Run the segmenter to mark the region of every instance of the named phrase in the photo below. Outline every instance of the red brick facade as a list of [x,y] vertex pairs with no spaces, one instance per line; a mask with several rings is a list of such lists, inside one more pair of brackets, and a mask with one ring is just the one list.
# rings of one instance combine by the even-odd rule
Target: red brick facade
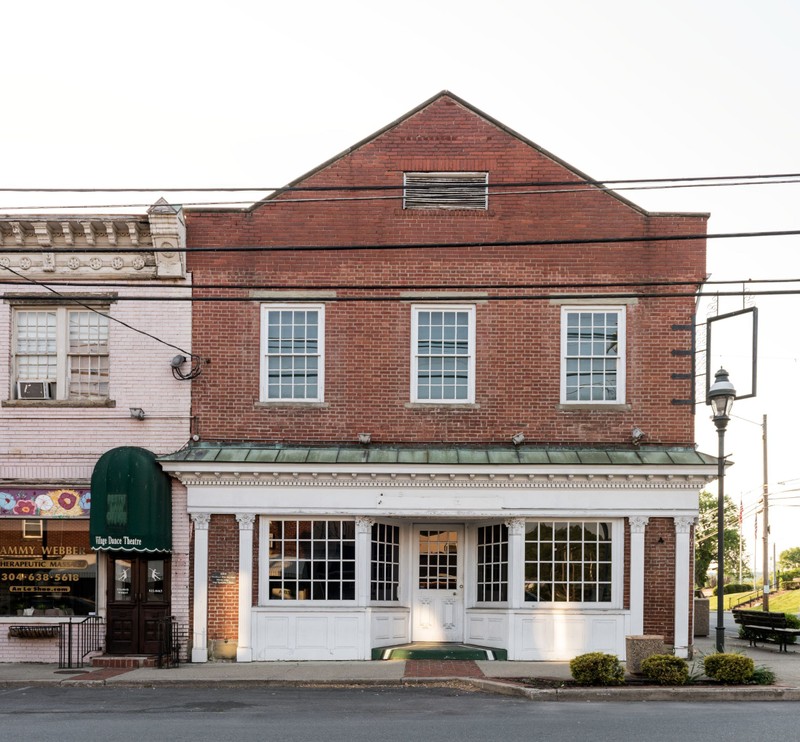
[[[690,349],[690,333],[672,327],[691,324],[693,298],[641,298],[627,312],[627,411],[566,411],[559,408],[560,307],[546,299],[551,295],[644,291],[619,283],[681,280],[689,292],[704,279],[705,256],[703,240],[499,247],[494,242],[699,234],[705,231],[704,215],[650,215],[599,189],[575,188],[575,192],[515,195],[522,188],[509,188],[510,194],[490,190],[488,212],[403,210],[400,191],[289,191],[244,212],[190,212],[188,219],[188,246],[343,246],[481,242],[491,246],[397,250],[293,250],[286,252],[190,252],[189,265],[197,285],[213,284],[231,288],[197,289],[197,296],[249,297],[255,285],[266,290],[327,289],[329,298],[363,297],[362,301],[327,301],[325,404],[314,407],[259,405],[259,301],[196,302],[194,312],[194,350],[211,361],[194,386],[194,413],[198,432],[206,440],[355,441],[359,431],[371,430],[374,442],[496,442],[522,429],[530,443],[629,443],[631,427],[647,421],[648,443],[691,445],[693,438],[691,407],[671,404],[690,395],[692,382],[671,377],[691,371],[690,359],[671,352]],[[401,186],[406,170],[487,170],[490,185],[535,181],[580,183],[579,174],[446,95],[299,182],[306,186]],[[401,299],[416,287],[434,297],[447,290],[487,296],[477,303],[476,405],[469,409],[409,406],[410,300],[372,301],[375,297]],[[528,300],[492,300],[497,294],[545,297]],[[377,195],[386,200],[316,201],[320,198],[363,198]],[[596,289],[568,287],[582,282],[602,285]],[[497,289],[508,284],[531,286],[523,289]],[[541,187],[544,192],[570,189]]]
[[[375,443],[505,444],[520,430],[530,444],[630,447],[632,427],[646,428],[645,444],[692,447],[694,420],[691,405],[672,403],[692,397],[691,332],[695,291],[705,277],[705,239],[677,239],[706,233],[705,214],[649,214],[616,195],[584,183],[585,176],[454,97],[445,93],[292,185],[342,190],[286,190],[248,210],[190,211],[187,216],[188,266],[194,281],[193,351],[209,361],[193,384],[194,429],[204,441],[353,444],[367,430]],[[624,404],[591,408],[560,405],[561,304],[612,294],[626,305],[626,390]],[[476,353],[474,404],[410,404],[411,305],[434,302],[440,297],[459,297],[462,304],[475,305]],[[324,403],[266,403],[259,400],[261,305],[264,301],[293,302],[299,297],[325,304]],[[676,536],[673,518],[651,518],[645,533],[644,631],[674,639]],[[487,211],[427,211],[402,208],[403,174],[412,171],[488,171],[490,193]],[[236,638],[238,587],[223,576],[237,574],[238,528],[233,515],[213,515],[209,547],[208,640]],[[625,525],[623,605],[630,609],[630,528]],[[278,250],[206,251],[205,247],[291,248]],[[258,600],[258,570],[253,571],[253,602]],[[391,187],[396,190],[362,191],[359,186]],[[554,185],[496,187],[534,182]],[[641,285],[676,281],[676,286]],[[257,528],[253,562],[258,562]],[[546,241],[554,244],[507,244]]]

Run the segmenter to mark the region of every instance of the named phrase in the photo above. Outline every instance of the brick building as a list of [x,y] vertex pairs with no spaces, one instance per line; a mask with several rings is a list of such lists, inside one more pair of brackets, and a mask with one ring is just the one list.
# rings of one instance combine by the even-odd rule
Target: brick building
[[[184,628],[188,626],[189,526],[184,491],[176,482],[173,497],[154,456],[179,449],[190,437],[190,385],[170,373],[175,347],[190,348],[191,314],[184,254],[169,250],[185,245],[183,213],[160,200],[147,214],[44,214],[0,217],[0,391],[0,661],[59,661],[58,625],[98,616],[103,622],[100,643],[114,653],[153,652],[154,621],[173,614]],[[133,532],[150,513],[149,480],[162,485],[157,506],[160,525],[144,534]],[[116,520],[108,515],[109,485],[119,507]],[[139,467],[135,477],[128,465]]]
[[193,348],[209,362],[193,384],[193,409],[199,441],[159,461],[185,487],[194,528],[193,561],[192,658],[235,657],[239,660],[368,659],[381,647],[424,641],[465,642],[506,651],[511,660],[556,660],[597,649],[625,656],[625,635],[660,634],[684,657],[691,643],[692,534],[699,489],[717,473],[715,459],[696,452],[693,442],[691,332],[695,300],[657,282],[680,282],[688,294],[705,280],[705,240],[679,238],[705,234],[706,214],[649,213],[453,95],[445,91],[251,208],[187,211],[188,260],[194,283]]

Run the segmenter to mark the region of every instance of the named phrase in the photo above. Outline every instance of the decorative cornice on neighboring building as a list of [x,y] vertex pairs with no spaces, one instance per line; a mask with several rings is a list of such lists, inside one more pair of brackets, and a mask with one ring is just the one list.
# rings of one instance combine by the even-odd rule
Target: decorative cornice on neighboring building
[[[0,246],[14,246],[0,258],[0,267],[9,268],[31,278],[52,277],[54,273],[76,278],[136,280],[160,278],[185,278],[185,260],[186,230],[181,208],[160,199],[145,216],[101,214],[85,215],[37,215],[35,219],[20,217],[0,217]],[[102,253],[91,251],[102,248]]]

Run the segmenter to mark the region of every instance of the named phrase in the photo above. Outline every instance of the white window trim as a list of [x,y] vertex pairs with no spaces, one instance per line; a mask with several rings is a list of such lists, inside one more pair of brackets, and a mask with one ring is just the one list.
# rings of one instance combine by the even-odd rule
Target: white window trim
[[[258,566],[259,579],[258,594],[258,608],[264,609],[287,610],[296,611],[300,608],[306,608],[310,606],[332,608],[345,606],[352,607],[358,603],[359,580],[357,567],[359,558],[357,536],[354,543],[356,570],[355,595],[354,599],[322,600],[307,599],[303,600],[295,599],[271,600],[269,596],[270,586],[270,521],[302,520],[315,521],[344,520],[355,520],[355,516],[322,516],[318,517],[298,516],[275,516],[271,517],[263,515],[259,517],[259,543]],[[389,605],[398,605],[395,601]]]
[[[11,382],[13,387],[9,399],[18,400],[17,391],[18,375],[17,358],[19,354],[17,346],[18,338],[16,314],[20,312],[54,312],[56,316],[56,376],[52,379],[40,379],[55,384],[56,393],[54,397],[36,401],[40,403],[95,400],[110,400],[111,373],[109,367],[109,394],[89,397],[69,397],[70,380],[69,371],[69,334],[70,330],[69,315],[73,312],[94,312],[108,317],[109,307],[103,306],[90,308],[61,305],[31,305],[20,304],[13,307],[11,315],[12,345],[12,367]],[[110,365],[111,324],[109,320],[108,355]]]
[[[569,406],[617,406],[626,404],[626,359],[627,355],[626,334],[626,307],[618,305],[607,305],[601,304],[591,305],[578,304],[561,306],[561,314],[560,373],[560,398],[561,404]],[[589,312],[616,313],[618,317],[618,342],[619,352],[617,358],[617,394],[615,400],[567,400],[566,372],[567,342],[567,314],[577,312]]]
[[[559,516],[548,517],[541,518],[526,518],[526,523],[555,522],[559,521],[572,522],[578,521],[587,522],[606,522],[611,524],[612,551],[611,578],[611,601],[605,602],[590,602],[550,601],[546,602],[528,601],[523,601],[522,605],[524,609],[544,611],[560,610],[575,612],[586,610],[619,610],[623,608],[624,588],[624,550],[625,532],[623,519],[601,517]],[[523,548],[522,567],[524,580],[525,560],[524,555],[525,535],[523,534],[522,544]]]
[[[324,402],[325,364],[325,304],[287,303],[261,303],[260,348],[260,384],[259,399],[260,403],[275,404],[303,404]],[[268,311],[318,311],[318,397],[292,398],[269,398],[268,393]]]
[[[475,305],[427,304],[420,304],[411,306],[412,313],[411,320],[412,325],[411,340],[411,363],[410,398],[412,403],[427,405],[453,405],[474,404],[475,400],[476,321]],[[424,311],[465,311],[469,313],[468,334],[469,353],[468,360],[468,395],[466,399],[420,399],[418,395],[418,314]]]

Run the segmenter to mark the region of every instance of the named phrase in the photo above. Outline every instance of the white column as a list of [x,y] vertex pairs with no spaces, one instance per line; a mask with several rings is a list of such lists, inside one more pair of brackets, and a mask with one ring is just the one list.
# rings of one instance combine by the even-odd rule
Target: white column
[[370,596],[371,568],[371,543],[372,527],[375,521],[371,518],[357,517],[355,521],[356,531],[356,597],[358,606],[365,607],[369,604]]
[[644,539],[646,526],[649,521],[649,517],[639,516],[629,517],[630,533],[630,584],[629,588],[630,606],[630,635],[637,636],[644,634],[644,579],[645,571],[644,567],[645,551]]
[[690,532],[695,519],[691,517],[676,517],[674,521],[676,533],[675,556],[675,581],[674,652],[677,657],[688,658],[689,636],[689,605],[691,570],[690,557],[691,553]]
[[251,631],[253,571],[253,527],[255,515],[251,513],[236,514],[236,519],[239,524],[239,564],[238,587],[238,623],[237,662],[252,662],[252,654]]
[[208,662],[208,559],[209,527],[210,515],[206,513],[192,513],[191,518],[194,525],[194,571],[193,636],[191,662]]
[[508,530],[508,605],[510,609],[523,607],[524,579],[524,563],[525,555],[524,548],[525,520],[520,518],[509,519],[506,523]]

